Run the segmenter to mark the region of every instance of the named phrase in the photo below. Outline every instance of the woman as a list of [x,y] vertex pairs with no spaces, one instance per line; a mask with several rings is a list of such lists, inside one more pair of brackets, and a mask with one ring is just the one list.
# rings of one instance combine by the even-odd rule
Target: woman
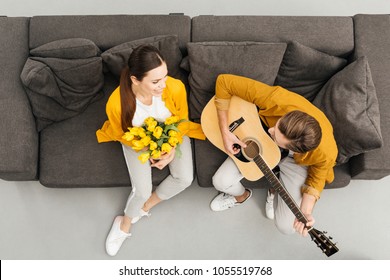
[[[162,201],[170,198],[181,192],[193,182],[193,164],[191,146],[189,137],[204,139],[204,135],[199,125],[188,121],[188,108],[184,84],[179,80],[169,77],[166,63],[162,55],[155,47],[148,45],[143,45],[134,49],[128,61],[128,65],[122,72],[120,79],[120,85],[112,94],[107,102],[106,109],[108,119],[97,133],[98,142],[117,141],[121,142],[130,177],[132,188],[125,207],[123,216],[117,216],[114,220],[111,230],[106,241],[106,252],[112,256],[116,255],[126,238],[131,236],[131,226],[144,216],[149,216],[149,210]],[[171,116],[176,116],[187,121],[180,123],[178,127],[183,138],[180,157],[175,157],[175,148],[157,159],[150,159],[147,163],[143,163],[138,159],[139,153],[132,149],[132,142],[124,139],[123,135],[130,127],[141,126],[146,118],[152,117],[160,122]],[[171,174],[152,192],[152,167],[162,169],[168,165]]]

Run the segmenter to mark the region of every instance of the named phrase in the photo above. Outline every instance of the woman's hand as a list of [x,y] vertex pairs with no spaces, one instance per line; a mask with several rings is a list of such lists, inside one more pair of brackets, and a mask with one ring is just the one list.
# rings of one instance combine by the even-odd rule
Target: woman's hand
[[295,231],[304,237],[306,237],[308,234],[308,228],[310,228],[314,225],[315,221],[312,215],[310,214],[305,214],[305,218],[306,217],[308,221],[305,226],[305,224],[295,219],[294,223],[293,227],[294,226]]
[[246,144],[238,139],[232,132],[228,131],[222,134],[224,145],[226,151],[232,154],[237,154],[240,150],[241,148],[245,148],[246,146]]
[[155,167],[161,170],[173,160],[175,156],[175,148],[172,148],[170,152],[168,153],[163,154],[160,158],[156,159],[150,159],[151,165],[151,167]]

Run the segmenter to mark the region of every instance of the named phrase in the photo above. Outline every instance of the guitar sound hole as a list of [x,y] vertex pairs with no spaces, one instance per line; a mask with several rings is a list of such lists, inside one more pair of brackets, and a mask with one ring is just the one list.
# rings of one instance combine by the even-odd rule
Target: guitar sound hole
[[249,140],[245,142],[247,146],[244,150],[245,155],[249,158],[252,159],[261,153],[259,145],[256,142],[252,140]]

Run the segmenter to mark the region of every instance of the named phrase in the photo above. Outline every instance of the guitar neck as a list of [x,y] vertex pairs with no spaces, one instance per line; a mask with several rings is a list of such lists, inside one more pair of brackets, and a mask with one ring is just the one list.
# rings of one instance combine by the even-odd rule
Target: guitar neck
[[306,224],[308,221],[296,203],[287,190],[268,166],[266,162],[264,160],[260,155],[258,155],[253,158],[254,161],[262,172],[271,185],[288,206],[295,216],[299,221]]

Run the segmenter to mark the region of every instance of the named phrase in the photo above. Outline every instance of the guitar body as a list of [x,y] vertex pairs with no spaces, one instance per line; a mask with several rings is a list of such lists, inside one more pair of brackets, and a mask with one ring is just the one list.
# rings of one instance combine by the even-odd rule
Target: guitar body
[[[264,130],[259,119],[258,111],[255,105],[236,96],[232,96],[228,113],[228,120],[230,124],[243,117],[244,121],[234,130],[234,134],[242,141],[246,143],[246,139],[251,139],[255,141],[259,144],[259,152],[270,168],[274,168],[279,162],[281,157],[279,148],[269,135]],[[264,176],[263,172],[258,168],[255,162],[246,159],[246,158],[243,154],[236,155],[229,153],[225,150],[219,126],[217,111],[214,103],[215,97],[213,97],[204,108],[201,117],[201,126],[207,138],[211,143],[224,152],[233,160],[240,171],[245,178],[250,181],[255,181]]]

